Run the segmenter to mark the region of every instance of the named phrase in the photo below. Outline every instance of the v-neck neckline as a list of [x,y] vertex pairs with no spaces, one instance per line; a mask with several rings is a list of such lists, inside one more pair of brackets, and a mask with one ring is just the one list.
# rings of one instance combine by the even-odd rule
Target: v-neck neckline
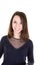
[[8,39],[7,37],[8,44],[14,49],[17,50],[19,50],[25,47],[27,43],[26,41],[22,46],[21,46],[18,48],[14,47]]

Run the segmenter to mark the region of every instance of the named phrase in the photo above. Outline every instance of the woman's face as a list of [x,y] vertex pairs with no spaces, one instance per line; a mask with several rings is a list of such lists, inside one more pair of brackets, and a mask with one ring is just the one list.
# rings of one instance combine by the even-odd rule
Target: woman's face
[[14,33],[20,33],[22,30],[22,25],[20,17],[17,15],[15,15],[12,22],[12,26]]

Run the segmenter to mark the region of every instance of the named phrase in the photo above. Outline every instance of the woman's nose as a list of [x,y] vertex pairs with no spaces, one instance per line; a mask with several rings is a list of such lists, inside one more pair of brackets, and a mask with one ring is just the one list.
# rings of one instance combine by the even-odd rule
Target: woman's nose
[[16,26],[19,27],[21,25],[17,24]]

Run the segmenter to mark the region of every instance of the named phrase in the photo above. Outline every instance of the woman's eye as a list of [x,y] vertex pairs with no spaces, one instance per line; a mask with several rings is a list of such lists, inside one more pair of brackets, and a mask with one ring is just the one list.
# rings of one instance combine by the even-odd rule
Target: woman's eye
[[22,23],[23,22],[19,23],[22,24]]
[[13,22],[16,23],[16,21]]

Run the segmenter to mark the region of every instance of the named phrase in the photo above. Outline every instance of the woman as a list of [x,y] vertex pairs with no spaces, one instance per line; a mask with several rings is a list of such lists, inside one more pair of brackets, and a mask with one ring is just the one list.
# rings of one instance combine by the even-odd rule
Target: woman
[[[9,27],[8,31],[8,35],[3,36],[1,40],[0,47],[0,58],[4,52],[4,60],[2,64],[3,65],[23,65],[28,64],[29,65],[33,65],[34,61],[33,52],[33,43],[31,39],[29,39],[29,35],[28,31],[27,20],[25,13],[17,11],[12,15],[12,16]],[[28,59],[28,63],[26,63],[26,56]]]

